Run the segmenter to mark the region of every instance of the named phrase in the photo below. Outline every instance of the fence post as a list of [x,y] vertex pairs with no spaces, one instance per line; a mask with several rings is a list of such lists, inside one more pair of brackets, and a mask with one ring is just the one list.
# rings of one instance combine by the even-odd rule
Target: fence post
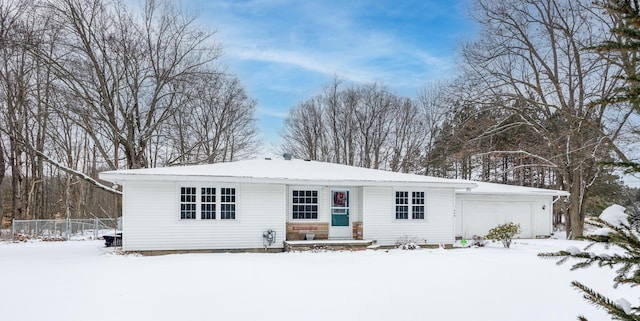
[[11,236],[11,240],[12,244],[14,242],[15,226],[15,219],[12,218],[12,223]]
[[93,231],[94,236],[93,239],[96,240],[97,240],[98,236],[98,219],[96,218],[94,218],[94,227],[93,229],[94,233]]
[[67,218],[66,223],[66,237],[67,241],[70,240],[70,227],[71,223],[70,218]]

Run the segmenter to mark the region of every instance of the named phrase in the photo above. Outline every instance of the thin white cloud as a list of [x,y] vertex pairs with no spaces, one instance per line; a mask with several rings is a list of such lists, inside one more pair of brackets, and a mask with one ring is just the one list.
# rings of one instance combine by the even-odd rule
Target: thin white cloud
[[356,62],[345,55],[337,55],[329,53],[306,53],[301,51],[268,49],[262,50],[233,48],[229,50],[229,55],[237,59],[270,62],[275,63],[292,65],[306,70],[315,72],[330,76],[337,74],[343,75],[347,79],[356,82],[367,82],[374,78],[374,74],[371,71],[361,70],[347,66],[356,64]]
[[[286,0],[184,0],[187,5],[195,6],[201,14],[201,23],[217,30],[216,38],[223,46],[225,63],[229,64],[230,71],[237,73],[245,86],[249,95],[258,101],[257,115],[262,134],[266,141],[277,142],[280,129],[290,108],[320,92],[324,86],[335,76],[350,83],[381,83],[402,95],[411,97],[427,82],[450,77],[455,73],[455,64],[450,50],[441,48],[442,43],[432,40],[433,32],[429,32],[429,21],[447,14],[451,7],[447,2],[415,0],[411,1],[393,2],[362,0],[334,0],[312,1]],[[447,33],[454,37],[465,32],[455,25]]]
[[278,118],[282,118],[283,119],[287,117],[288,113],[281,110],[276,110],[269,108],[263,107],[259,107],[258,109],[257,107],[257,112],[262,115]]
[[[403,85],[409,78],[411,83],[405,84],[414,86],[418,78],[431,78],[450,75],[453,64],[450,54],[445,56],[437,56],[422,48],[402,42],[392,31],[377,30],[375,25],[359,23],[354,18],[358,10],[364,10],[365,2],[351,2],[333,7],[322,3],[302,1],[293,2],[284,0],[255,0],[247,2],[224,2],[219,6],[233,7],[234,10],[222,10],[215,15],[221,25],[219,29],[226,56],[230,59],[285,64],[331,77],[337,73],[347,80],[363,83],[378,81]],[[261,11],[267,14],[274,8],[289,10],[289,14],[279,13],[292,19],[287,22],[261,15]],[[259,19],[255,17],[247,12],[258,13]],[[394,61],[392,65],[385,63],[390,61]]]

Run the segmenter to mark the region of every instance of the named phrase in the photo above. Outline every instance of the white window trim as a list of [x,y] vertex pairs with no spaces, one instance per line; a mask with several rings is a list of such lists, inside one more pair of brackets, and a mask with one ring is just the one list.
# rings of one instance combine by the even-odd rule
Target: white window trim
[[[323,199],[323,189],[319,187],[313,186],[291,186],[288,190],[288,212],[289,222],[315,222],[320,221],[322,208],[321,204]],[[293,191],[317,191],[317,218],[312,218],[308,219],[306,218],[302,219],[293,217],[293,206],[295,205],[293,202]]]
[[[402,188],[398,188],[393,190],[392,195],[393,200],[392,203],[392,217],[394,222],[409,222],[413,221],[418,222],[426,222],[428,217],[427,208],[427,191],[423,189]],[[396,215],[396,206],[399,204],[396,204],[396,192],[408,192],[408,204],[406,204],[407,208],[408,206],[407,219],[398,219]],[[413,206],[415,205],[424,207],[424,218],[420,219],[413,219]],[[412,192],[424,192],[424,204],[413,204]]]
[[[176,184],[176,196],[177,194],[176,215],[177,221],[182,222],[237,222],[239,219],[239,198],[240,190],[238,186],[234,184],[223,184],[217,183],[213,184],[201,183],[193,183],[183,182]],[[181,219],[181,187],[196,187],[196,219]],[[202,219],[201,210],[202,198],[202,188],[216,188],[216,199],[215,203],[216,208],[215,215],[215,219]],[[221,197],[221,188],[231,188],[235,189],[235,213],[234,219],[222,219],[221,216]]]

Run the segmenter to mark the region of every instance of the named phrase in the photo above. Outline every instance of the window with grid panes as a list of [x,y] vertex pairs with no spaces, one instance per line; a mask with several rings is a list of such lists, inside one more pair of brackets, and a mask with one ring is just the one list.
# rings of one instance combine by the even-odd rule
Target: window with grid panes
[[236,207],[236,192],[235,188],[220,188],[220,218],[224,220],[231,220],[235,219]]
[[184,186],[179,188],[180,196],[180,220],[205,220],[209,221],[224,220],[232,220],[236,219],[236,188],[225,188],[206,186]]
[[408,192],[406,191],[396,191],[395,196],[395,209],[396,219],[408,219],[408,212],[409,208],[408,203]]
[[424,219],[425,209],[425,205],[424,207],[425,201],[424,192],[418,192],[414,191],[413,193],[412,191],[412,219]]
[[395,215],[397,220],[425,220],[425,191],[395,191]]
[[216,188],[210,187],[202,187],[201,190],[201,202],[200,206],[201,212],[201,219],[206,220],[211,220],[216,218]]
[[180,218],[185,220],[190,219],[196,219],[196,187],[181,187],[180,194],[181,192],[180,201]]
[[318,190],[292,190],[292,219],[318,219]]

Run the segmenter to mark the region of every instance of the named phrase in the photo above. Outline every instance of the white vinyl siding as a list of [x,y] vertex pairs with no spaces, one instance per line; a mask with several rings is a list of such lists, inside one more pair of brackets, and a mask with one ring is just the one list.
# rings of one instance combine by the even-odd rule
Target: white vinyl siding
[[364,206],[363,201],[364,200],[363,189],[362,187],[358,187],[353,189],[353,196],[354,202],[352,202],[355,206],[353,210],[352,211],[354,214],[353,221],[362,222],[363,220],[363,210]]
[[[236,220],[220,220],[220,208],[216,208],[216,219],[202,219],[200,212],[196,219],[180,220],[181,186],[193,186],[199,188],[223,185],[213,182],[200,182],[196,185],[185,182],[126,182],[123,186],[125,192],[123,200],[124,251],[165,250],[229,249],[254,249],[263,247],[262,233],[270,229],[276,231],[276,241],[272,247],[281,249],[286,235],[285,224],[287,219],[292,221],[291,195],[293,189],[318,190],[318,222],[330,222],[330,194],[333,187],[294,186],[290,187],[279,184],[235,184]],[[399,190],[412,190],[412,188],[374,187],[350,187],[350,207],[351,222],[362,219],[364,239],[377,240],[379,245],[393,245],[401,238],[407,236],[428,244],[453,243],[453,210],[454,204],[453,189],[425,189],[425,219],[403,221],[395,219],[395,206],[394,191]],[[215,201],[219,205],[220,192],[218,188]],[[210,203],[199,198],[200,205]]]
[[363,213],[364,217],[363,230],[365,239],[375,240],[381,245],[393,245],[403,237],[409,237],[426,244],[437,244],[441,243],[452,244],[454,240],[454,190],[446,188],[428,188],[424,190],[425,215],[424,219],[408,220],[396,219],[395,213],[396,199],[395,191],[409,191],[408,198],[412,197],[411,191],[416,188],[364,187],[362,193],[364,197],[364,206]]
[[[180,206],[180,187],[190,185],[189,183],[163,182],[126,182],[123,187],[126,191],[123,201],[123,246],[125,251],[164,250],[229,249],[252,249],[263,248],[262,233],[270,229],[276,231],[276,241],[271,248],[282,248],[285,235],[285,225],[286,201],[284,194],[286,189],[284,185],[254,184],[239,184],[235,186],[235,220],[181,220],[176,211]],[[201,186],[218,184],[198,184]]]

